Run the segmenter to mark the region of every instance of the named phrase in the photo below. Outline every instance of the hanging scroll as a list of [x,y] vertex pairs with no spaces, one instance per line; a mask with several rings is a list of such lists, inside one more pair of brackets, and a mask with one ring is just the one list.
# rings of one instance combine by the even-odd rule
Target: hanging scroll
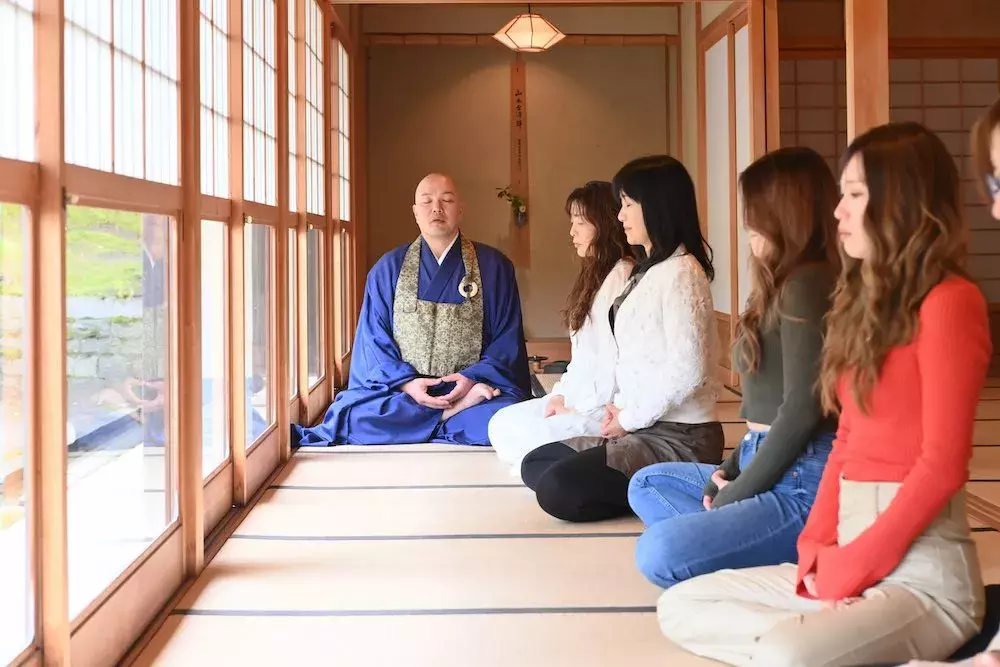
[[529,221],[531,213],[528,192],[527,114],[526,101],[526,81],[524,61],[518,56],[511,65],[511,128],[510,193],[519,205],[511,205],[510,238],[510,259],[517,266],[530,266],[530,236]]

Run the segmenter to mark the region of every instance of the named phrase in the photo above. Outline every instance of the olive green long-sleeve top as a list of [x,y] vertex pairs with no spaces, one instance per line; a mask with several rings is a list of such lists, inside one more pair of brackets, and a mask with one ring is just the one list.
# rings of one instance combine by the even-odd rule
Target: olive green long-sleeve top
[[705,486],[705,495],[714,496],[713,507],[718,507],[768,491],[801,455],[809,442],[819,434],[836,430],[836,418],[824,417],[817,386],[824,335],[823,319],[829,307],[836,276],[832,268],[826,265],[816,264],[802,267],[788,279],[780,294],[779,315],[773,324],[761,331],[761,357],[756,371],[747,372],[736,345],[733,350],[733,364],[739,373],[743,395],[740,416],[747,421],[771,426],[749,466],[741,470],[738,448],[719,466],[729,483],[719,492],[711,481]]

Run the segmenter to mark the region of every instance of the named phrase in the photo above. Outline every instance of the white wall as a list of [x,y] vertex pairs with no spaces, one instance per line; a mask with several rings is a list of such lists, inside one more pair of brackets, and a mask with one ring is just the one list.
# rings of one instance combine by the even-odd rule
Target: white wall
[[717,312],[728,314],[732,313],[731,300],[732,291],[730,261],[731,206],[731,186],[733,175],[730,165],[730,134],[729,113],[730,105],[728,75],[728,37],[723,37],[705,52],[705,85],[706,191],[707,199],[705,208],[707,216],[708,241],[713,251],[713,265],[715,269],[715,278],[712,284],[714,307]]

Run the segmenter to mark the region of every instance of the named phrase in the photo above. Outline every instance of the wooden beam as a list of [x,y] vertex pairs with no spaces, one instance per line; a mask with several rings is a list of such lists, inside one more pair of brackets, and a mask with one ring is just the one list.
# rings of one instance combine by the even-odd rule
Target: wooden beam
[[[363,40],[366,45],[447,46],[490,46],[507,48],[495,39],[492,34],[430,33],[366,33]],[[647,34],[573,34],[565,37],[554,49],[567,45],[623,46],[680,45],[680,35]]]
[[[520,7],[526,7],[526,3],[521,0],[439,0],[433,3],[429,3],[425,0],[329,0],[331,5],[354,5],[358,6],[371,5],[424,5],[428,4],[473,6],[478,5],[514,5]],[[578,0],[545,0],[544,5],[575,6],[587,7],[596,6],[654,6],[661,7],[682,4],[678,2],[652,2],[648,0],[606,0],[602,2],[582,2]],[[686,2],[699,4],[704,0],[682,0]]]
[[511,211],[509,227],[510,232],[509,257],[515,266],[525,267],[530,266],[530,226],[531,212],[529,191],[527,126],[528,116],[526,78],[526,63],[519,57],[511,63],[510,92],[511,117],[510,138],[511,145],[510,166],[510,193],[519,196],[528,208],[526,217],[520,218],[515,211]]
[[204,517],[202,459],[202,399],[201,236],[201,219],[200,56],[199,51],[200,13],[195,3],[179,3],[179,44],[190,47],[179,49],[180,67],[180,138],[182,215],[175,227],[180,233],[176,236],[176,267],[177,338],[177,373],[170,387],[172,422],[177,427],[171,433],[171,444],[178,452],[179,503],[184,577],[196,577],[204,567]]
[[70,666],[70,647],[67,508],[67,466],[66,427],[67,422],[65,261],[64,62],[64,0],[37,0],[36,7],[35,59],[36,65],[37,154],[40,166],[39,197],[29,234],[28,264],[30,297],[28,304],[29,418],[27,424],[27,442],[31,444],[29,458],[33,550],[37,567],[31,569],[36,592],[37,630],[45,664],[57,667]]
[[847,90],[848,141],[871,128],[889,122],[889,59],[888,36],[888,0],[846,0],[845,7]]

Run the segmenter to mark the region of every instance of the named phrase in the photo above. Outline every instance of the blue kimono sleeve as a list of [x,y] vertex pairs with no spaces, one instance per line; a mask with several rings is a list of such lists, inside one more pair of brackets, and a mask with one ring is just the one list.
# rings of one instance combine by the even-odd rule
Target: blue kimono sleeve
[[462,375],[477,382],[482,382],[500,390],[505,395],[521,400],[530,396],[530,374],[528,368],[520,300],[514,267],[505,257],[493,265],[489,271],[484,271],[484,287],[489,290],[484,296],[484,343],[480,361],[461,371]]
[[377,262],[368,276],[354,344],[350,383],[352,387],[359,386],[375,390],[395,390],[419,375],[414,367],[402,359],[400,350],[392,334],[392,321],[395,277],[393,269],[387,262]]

